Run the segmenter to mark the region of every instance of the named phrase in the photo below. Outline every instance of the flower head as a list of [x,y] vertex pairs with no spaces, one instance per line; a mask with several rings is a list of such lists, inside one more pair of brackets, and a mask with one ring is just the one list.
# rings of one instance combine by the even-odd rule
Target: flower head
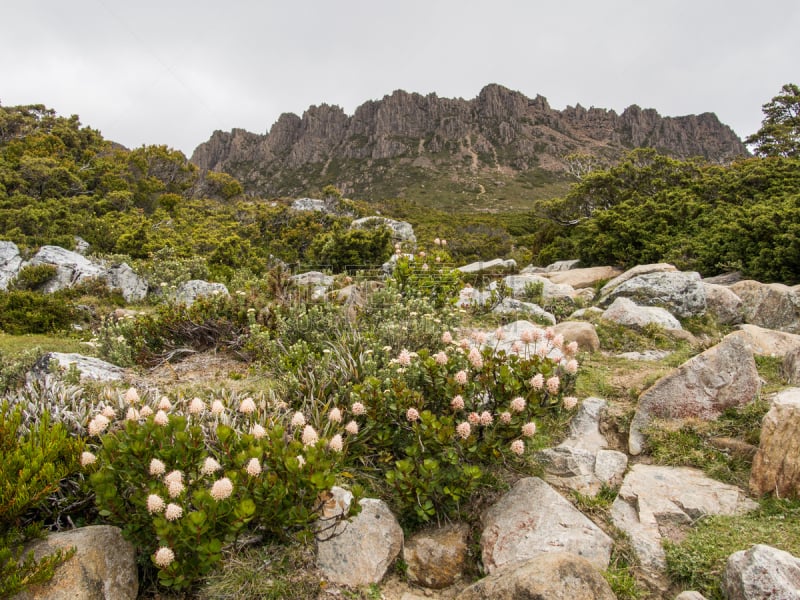
[[525,445],[523,441],[519,439],[512,441],[510,446],[510,450],[515,454],[520,455],[524,454],[525,449]]
[[572,410],[577,405],[578,401],[577,397],[571,396],[565,396],[563,399],[563,405],[566,410]]
[[179,480],[171,480],[167,482],[168,495],[172,498],[176,498],[183,492],[185,488],[184,484]]
[[407,410],[406,415],[406,419],[410,422],[414,422],[418,421],[420,416],[418,410],[412,407]]
[[511,348],[511,352],[515,354],[519,354],[521,352],[522,348],[522,343],[518,340],[516,340],[512,343]]
[[525,399],[520,396],[516,396],[518,397],[513,398],[510,404],[510,408],[512,412],[522,412],[525,408],[526,404]]
[[101,414],[98,414],[91,420],[88,426],[88,430],[90,435],[98,435],[104,431],[108,426],[110,422],[108,418]]
[[202,414],[206,407],[204,402],[198,397],[194,397],[191,401],[189,405],[188,412],[191,414]]
[[215,501],[220,501],[230,497],[233,491],[233,485],[230,479],[225,477],[214,482],[209,493]]
[[578,349],[578,342],[576,341],[570,341],[566,346],[564,350],[567,355],[569,356],[573,356],[577,353]]
[[480,424],[483,426],[487,426],[493,423],[493,417],[489,411],[483,411],[480,415]]
[[467,419],[470,424],[474,425],[478,425],[480,422],[480,415],[476,412],[472,412],[468,414]]
[[353,415],[357,416],[364,415],[366,412],[365,406],[360,402],[354,402],[351,407],[351,412],[352,410]]
[[239,408],[239,412],[246,414],[251,414],[256,411],[256,407],[255,403],[251,397],[245,397],[240,404]]
[[448,361],[448,357],[446,353],[444,351],[440,351],[434,355],[434,359],[437,364],[440,365],[446,365]]
[[85,467],[92,464],[96,462],[97,458],[93,453],[87,451],[83,451],[81,455],[80,461],[81,467]]
[[160,460],[154,457],[150,462],[149,467],[149,471],[150,475],[155,476],[159,476],[164,474],[166,468],[164,463]]
[[167,411],[171,410],[172,406],[171,402],[167,396],[162,396],[160,399],[158,406],[158,409],[163,411]]
[[150,514],[159,513],[163,511],[165,507],[165,503],[163,499],[159,496],[155,494],[150,494],[147,498],[147,509]]
[[448,331],[444,331],[441,337],[441,341],[445,344],[450,344],[453,342],[453,338],[451,333]]
[[544,385],[544,376],[540,373],[538,373],[529,380],[530,386],[535,390],[541,390]]
[[126,415],[126,420],[133,421],[134,421],[138,420],[140,416],[140,412],[135,408],[130,406],[127,410]]
[[456,395],[451,401],[451,407],[455,410],[460,410],[464,409],[465,405],[462,395]]
[[105,406],[102,410],[101,414],[110,420],[115,418],[116,417],[116,413],[114,409],[109,406]]
[[303,456],[298,454],[296,458],[299,464],[299,467],[302,468],[306,463],[306,462]]
[[249,476],[255,477],[261,474],[262,470],[262,466],[257,458],[251,458],[248,462],[245,469]]
[[341,434],[336,434],[330,439],[328,446],[332,451],[337,452],[341,452],[343,447],[343,442]]
[[500,414],[500,421],[504,424],[508,424],[512,421],[512,416],[510,412],[506,411],[504,411],[504,412]]
[[397,363],[404,367],[410,366],[411,362],[411,353],[407,349],[403,349],[400,353],[397,358]]
[[525,330],[520,334],[520,339],[523,343],[528,344],[532,342],[533,342],[534,338],[533,331],[531,330]]
[[160,568],[166,568],[174,561],[175,557],[173,550],[167,547],[160,547],[153,556],[153,560],[156,565]]
[[251,435],[256,439],[262,439],[266,435],[266,431],[264,427],[259,424],[255,424],[251,426],[250,431]]
[[506,335],[505,331],[502,327],[498,327],[494,332],[494,336],[497,341],[501,341],[505,339]]
[[211,413],[214,415],[221,415],[225,410],[224,404],[218,398],[212,402],[211,409]]
[[221,469],[222,468],[218,461],[211,457],[207,457],[204,462],[203,466],[201,468],[201,473],[205,475],[209,475]]
[[559,390],[560,385],[560,381],[557,375],[552,377],[548,378],[546,382],[547,389],[550,394],[557,394]]
[[306,423],[305,416],[300,412],[298,411],[293,414],[291,421],[291,426],[294,428],[298,428],[303,427]]
[[466,422],[460,422],[456,427],[456,432],[462,439],[466,439],[470,436],[471,430],[470,423]]
[[350,435],[354,435],[358,434],[359,430],[359,424],[354,420],[350,420],[345,426],[345,431]]
[[461,370],[456,373],[455,377],[455,381],[460,385],[466,385],[468,378],[466,371],[462,370]]
[[522,427],[522,434],[526,437],[531,437],[535,435],[536,429],[536,424],[533,422],[527,422]]
[[301,438],[302,442],[305,446],[314,446],[318,441],[318,434],[311,425],[306,425],[303,430]]
[[153,410],[148,405],[144,405],[139,411],[139,413],[138,413],[140,417],[145,418],[153,414]]
[[577,360],[571,359],[565,364],[565,369],[567,373],[573,375],[577,373],[579,366]]
[[135,387],[131,387],[124,393],[124,400],[129,404],[134,404],[140,402],[140,397]]
[[164,476],[164,481],[167,483],[174,481],[182,482],[183,478],[183,473],[179,470],[173,470]]
[[330,422],[337,423],[341,423],[342,419],[342,415],[341,410],[337,407],[333,407],[328,414],[328,418]]
[[173,503],[169,503],[166,507],[165,512],[165,518],[169,521],[174,521],[182,517],[183,513],[182,507],[178,505]]
[[469,352],[468,359],[472,365],[476,369],[481,369],[483,366],[483,360],[482,356],[480,352],[477,348],[473,347]]
[[480,345],[484,344],[486,341],[486,337],[487,337],[485,333],[481,331],[476,331],[472,333],[472,338],[474,342]]
[[168,424],[169,420],[167,413],[163,410],[159,410],[154,417],[153,422],[157,425],[161,426],[165,426]]
[[563,347],[564,341],[564,336],[560,333],[553,336],[552,343],[553,347],[560,349]]

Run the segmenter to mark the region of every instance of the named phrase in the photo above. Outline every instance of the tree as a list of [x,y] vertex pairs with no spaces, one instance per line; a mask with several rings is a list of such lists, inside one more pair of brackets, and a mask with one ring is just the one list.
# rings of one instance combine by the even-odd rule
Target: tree
[[755,154],[762,157],[775,156],[794,158],[800,158],[800,86],[789,83],[783,86],[780,93],[762,107],[765,116],[759,131],[747,138],[744,143],[755,146]]

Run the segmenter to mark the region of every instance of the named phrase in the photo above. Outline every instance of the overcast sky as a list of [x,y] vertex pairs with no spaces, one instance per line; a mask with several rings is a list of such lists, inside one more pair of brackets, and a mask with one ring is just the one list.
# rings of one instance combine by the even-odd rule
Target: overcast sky
[[189,154],[215,131],[237,127],[264,134],[284,111],[301,115],[310,104],[339,104],[349,115],[364,101],[381,98],[397,89],[447,97],[474,98],[487,83],[498,83],[532,97],[540,93],[556,108],[579,104],[621,111],[634,102],[669,116],[714,112],[742,138],[758,130],[763,116],[760,108],[788,82],[800,83],[800,0],[495,0],[313,0],[20,0],[4,3],[0,16],[0,104],[4,105],[43,103],[64,115],[79,114],[83,123],[128,147],[163,143]]

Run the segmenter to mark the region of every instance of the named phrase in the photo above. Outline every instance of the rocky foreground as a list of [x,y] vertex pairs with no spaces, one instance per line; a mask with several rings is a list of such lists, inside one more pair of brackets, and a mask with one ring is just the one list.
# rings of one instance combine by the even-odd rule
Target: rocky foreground
[[[770,398],[771,408],[766,415],[747,490],[721,483],[694,469],[653,465],[646,460],[646,430],[653,421],[715,420],[728,408],[745,406],[759,396],[761,384],[754,356],[779,357],[787,383],[800,386],[800,287],[721,279],[709,280],[667,264],[645,265],[623,272],[611,267],[579,268],[567,261],[544,269],[530,267],[494,280],[483,288],[466,287],[457,300],[461,305],[492,304],[492,312],[512,312],[549,325],[586,352],[604,352],[591,320],[602,319],[638,330],[657,329],[701,347],[700,341],[683,329],[680,320],[708,315],[733,331],[654,382],[638,398],[625,445],[607,437],[604,421],[610,408],[605,398],[584,398],[562,442],[537,454],[544,476],[521,478],[481,516],[480,531],[471,533],[480,543],[480,563],[487,576],[470,585],[466,580],[470,526],[459,522],[406,537],[385,503],[376,499],[363,499],[361,514],[317,541],[317,567],[334,589],[382,583],[394,562],[402,557],[411,587],[384,597],[408,600],[425,597],[458,598],[462,600],[528,598],[615,598],[601,571],[609,567],[613,542],[607,531],[570,501],[572,491],[591,498],[608,488],[619,489],[610,511],[613,526],[629,536],[643,578],[655,597],[675,597],[665,573],[664,540],[678,540],[701,516],[741,514],[756,507],[754,499],[771,492],[783,497],[800,495],[800,387],[788,388]],[[60,568],[51,583],[19,598],[136,598],[137,588],[133,549],[112,527],[96,526],[52,535],[37,545],[39,553],[56,546],[77,546],[77,555]],[[757,598],[800,598],[800,559],[770,546],[759,545],[731,554],[720,585],[729,600]],[[535,325],[531,321],[519,320],[487,333],[486,343],[498,348],[509,347]],[[75,364],[86,378],[129,378],[131,374],[114,366],[83,363],[83,356],[52,356],[66,364]],[[557,299],[564,305],[584,306],[562,320],[530,300],[531,285],[542,291],[540,301]],[[327,517],[344,510],[351,498],[346,490],[335,488]],[[475,263],[460,268],[465,273],[485,273],[487,268],[516,271],[516,264]],[[297,282],[312,285],[323,302],[327,279],[305,275]],[[226,293],[222,289],[196,284],[194,293]],[[625,358],[645,361],[660,357],[641,353]],[[703,598],[696,592],[682,592],[678,598]],[[7,259],[0,270],[9,272]]]

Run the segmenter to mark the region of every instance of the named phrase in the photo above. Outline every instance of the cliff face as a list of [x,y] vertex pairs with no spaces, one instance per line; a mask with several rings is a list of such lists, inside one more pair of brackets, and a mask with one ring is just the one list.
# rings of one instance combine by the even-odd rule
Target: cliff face
[[381,100],[364,102],[350,117],[339,107],[326,105],[312,106],[301,117],[284,113],[266,134],[258,135],[237,128],[229,132],[216,131],[208,141],[198,146],[190,159],[203,170],[221,170],[236,176],[250,192],[273,196],[302,194],[320,183],[332,183],[350,192],[369,190],[377,176],[389,184],[382,189],[392,190],[391,178],[398,178],[397,187],[402,188],[403,175],[410,169],[457,175],[491,172],[511,176],[536,168],[555,173],[565,171],[564,157],[573,153],[591,154],[604,163],[612,162],[635,147],[650,147],[679,158],[699,156],[715,162],[726,162],[748,153],[739,138],[712,113],[679,117],[662,117],[654,110],[630,106],[620,115],[610,110],[576,106],[560,111],[552,109],[544,97],[531,98],[498,85],[488,85],[472,100],[442,98],[397,91]]

